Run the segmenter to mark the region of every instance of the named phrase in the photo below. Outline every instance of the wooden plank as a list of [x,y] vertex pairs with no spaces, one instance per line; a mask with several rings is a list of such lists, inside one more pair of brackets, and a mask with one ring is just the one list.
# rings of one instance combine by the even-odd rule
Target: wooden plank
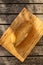
[[[32,51],[29,56],[32,56],[43,55],[43,46],[35,46],[35,47]],[[6,52],[6,48],[5,50],[4,48],[0,46],[0,56],[14,56],[12,55],[7,51]]]
[[34,1],[30,0],[12,0],[14,1],[10,0],[2,0],[4,1],[0,0],[0,3],[43,3],[43,0],[38,1],[40,0],[32,0]]
[[43,46],[43,35],[42,37],[39,41],[37,45],[38,45],[41,46],[39,45]]
[[5,26],[7,25],[0,25],[0,36],[2,36],[2,35],[9,26],[10,25]]
[[[38,5],[34,4],[26,4],[28,5],[24,4],[11,4],[13,5],[9,4],[8,5],[6,4],[0,4],[0,13],[18,13],[25,7],[30,11],[33,13],[43,13],[43,4],[39,5],[41,4],[36,4]],[[40,10],[39,11],[39,9],[40,9]]]
[[11,1],[13,0],[0,0],[0,3],[10,3],[14,1],[16,0]]
[[35,56],[35,54],[37,58],[37,55],[43,55],[43,46],[35,46],[35,47],[30,54],[32,57],[32,55]]
[[[0,24],[11,24],[13,20],[18,16],[16,15],[0,15]],[[41,18],[42,18],[42,17],[41,16]]]
[[[16,45],[20,44],[24,40],[24,38],[26,38],[29,32],[30,28],[31,28],[31,23],[30,22],[26,21],[25,17],[23,17],[23,15],[21,15],[22,13],[16,19],[14,22],[9,28],[8,30],[10,31],[8,33],[6,32],[6,34],[9,34],[7,36],[11,33],[11,35],[13,34],[13,37],[14,37],[13,30],[14,30],[15,35],[17,37],[17,39],[15,43],[16,43]],[[5,36],[4,40],[5,40],[6,36]],[[20,22],[20,19],[21,19],[21,22]],[[15,41],[12,39],[13,41],[12,42]],[[20,17],[20,16],[22,16]],[[13,28],[11,29],[11,28]],[[14,29],[12,30],[12,29]],[[23,18],[22,17],[23,17]],[[13,26],[13,27],[12,27]],[[10,30],[11,30],[11,31]]]
[[[18,59],[23,62],[27,56],[28,55],[42,36],[43,33],[43,23],[34,15],[29,12],[29,13],[27,9],[24,8],[21,13],[18,16],[13,22],[10,27],[7,29],[7,31],[4,33],[4,35],[1,37],[1,42],[2,44],[1,44],[3,47],[6,48],[6,50],[8,50],[12,54],[17,57]],[[27,22],[30,22],[32,24],[32,27],[30,32],[30,34],[28,34],[28,36],[26,38],[23,42],[21,42],[21,44],[17,45],[16,46],[14,45],[18,38],[17,37],[15,42],[15,34],[14,34],[15,32],[14,31],[15,31],[15,25],[14,25],[15,22],[17,24],[17,22],[21,21],[20,19],[22,19],[23,22],[25,19]],[[14,35],[12,39],[13,41],[11,41],[11,37],[12,37],[11,35],[13,34]],[[10,36],[8,34],[11,34]],[[22,18],[23,17],[23,19]],[[33,42],[35,42],[33,43]],[[14,43],[12,44],[12,43]],[[29,27],[28,27],[29,28]],[[13,30],[14,30],[14,31]],[[13,31],[13,32],[12,32]],[[9,44],[8,44],[9,43]],[[30,44],[29,43],[30,43]]]
[[1,57],[0,60],[0,65],[37,65],[35,64],[39,65],[43,65],[43,57],[27,57],[27,59],[22,63],[19,61],[14,57]]
[[[6,30],[10,25],[0,25],[0,38]],[[37,45],[41,45],[42,47],[43,43],[43,36],[39,41]]]
[[[25,63],[22,63],[20,62],[16,59],[15,58],[12,59],[11,57],[10,60],[7,57],[4,59],[4,61],[2,60],[3,59],[3,57],[2,58],[0,58],[0,61],[2,61],[2,62],[0,62],[0,65],[15,65],[15,64],[18,65],[18,64],[20,65],[23,64],[23,65],[25,64],[25,65],[28,65],[29,64],[29,65],[34,65],[35,64],[35,65],[43,65],[43,57],[41,57],[41,60],[40,57],[35,57],[36,58],[32,57],[31,59],[29,58],[29,60],[25,60],[26,62]],[[18,3],[19,2],[20,3],[21,2],[21,3],[29,3],[30,2],[30,3],[43,3],[43,0],[34,0],[33,2],[32,0],[13,0],[13,2],[12,2],[12,0],[10,0],[8,1],[8,0],[4,0],[2,1],[2,0],[0,0],[0,3],[7,3],[8,2],[9,3],[9,2],[12,2],[12,3]],[[38,49],[40,54],[41,54],[41,52],[40,49],[43,51],[43,47],[41,46],[40,49]],[[39,16],[40,18],[42,18],[43,21],[43,16],[41,15],[41,17]],[[4,23],[7,23],[2,20],[1,21],[3,21],[2,23],[4,22]],[[13,16],[10,15],[11,16],[11,18],[13,18]],[[6,18],[4,18],[6,22],[6,19],[7,17]],[[8,22],[9,22],[9,18],[8,18]],[[13,19],[10,22],[12,22]],[[5,54],[5,51],[3,55]],[[4,27],[6,27],[5,25]],[[37,52],[37,50],[35,50]],[[35,54],[37,54],[36,52]],[[2,52],[3,52],[3,49]],[[34,58],[34,61],[33,58]],[[42,47],[42,49],[41,48]],[[6,51],[6,52],[8,52]],[[37,8],[37,7],[36,7]],[[43,8],[43,7],[42,7]],[[8,9],[8,8],[7,8]],[[6,13],[6,12],[5,12]],[[8,17],[9,17],[9,16]],[[2,30],[2,29],[1,29]],[[41,40],[42,40],[42,39]],[[42,41],[41,41],[42,42]],[[41,44],[41,43],[40,44]],[[42,43],[43,44],[43,43]],[[37,47],[36,47],[37,48]],[[1,50],[0,50],[1,51]],[[7,54],[7,53],[6,53]],[[42,54],[43,55],[43,54]],[[29,61],[30,60],[30,61]]]
[[[10,25],[0,25],[0,38],[6,30]],[[43,36],[38,43],[37,45],[41,45],[42,47],[43,43]]]
[[[0,24],[11,24],[14,19],[16,18],[18,14],[14,15],[0,15]],[[41,18],[39,19],[43,21],[43,15],[35,15],[39,18]],[[8,25],[4,26],[4,27],[8,27],[6,26]]]

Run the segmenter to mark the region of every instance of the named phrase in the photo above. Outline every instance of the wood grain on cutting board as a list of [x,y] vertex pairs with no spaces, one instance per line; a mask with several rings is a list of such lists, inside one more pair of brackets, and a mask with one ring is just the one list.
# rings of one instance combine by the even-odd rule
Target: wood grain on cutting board
[[[43,32],[43,25],[42,25],[42,22],[36,16],[30,13],[26,8],[25,8],[21,11],[20,15],[21,14],[20,17],[19,17],[19,15],[18,16],[19,18],[20,18],[20,17],[22,18],[24,16],[23,20],[25,18],[26,21],[29,22],[32,26],[31,29],[29,30],[29,33],[28,36],[18,45],[17,46],[14,45],[14,43],[12,43],[10,38],[13,37],[7,32],[12,30],[12,32],[9,32],[14,34],[13,32],[16,30],[13,28],[13,25],[15,22],[12,23],[11,26],[8,28],[8,30],[5,32],[6,34],[5,34],[2,36],[1,41],[2,42],[2,46],[5,48],[12,54],[18,58],[20,61],[24,61],[24,60],[34,47],[36,44],[40,39],[42,37],[42,32]],[[16,36],[13,35],[14,37],[13,39],[15,39]],[[10,37],[7,34],[9,34],[11,37]],[[21,17],[22,14],[24,15]],[[16,40],[13,41],[16,42]],[[17,18],[15,19],[16,20]],[[18,29],[20,29],[18,28]],[[20,20],[21,21],[21,20]],[[16,43],[15,44],[16,44]]]

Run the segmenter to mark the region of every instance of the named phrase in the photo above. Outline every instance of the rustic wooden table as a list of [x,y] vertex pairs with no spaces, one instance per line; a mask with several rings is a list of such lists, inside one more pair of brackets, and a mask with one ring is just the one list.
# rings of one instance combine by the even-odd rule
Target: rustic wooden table
[[[5,30],[9,27],[11,23],[16,17],[21,10],[25,7],[30,11],[36,15],[37,16],[43,21],[43,0],[0,0],[0,38],[2,36]],[[0,46],[0,65],[43,65],[43,37],[42,37],[35,47],[27,58],[23,63],[21,62],[13,56],[7,51],[3,48]]]

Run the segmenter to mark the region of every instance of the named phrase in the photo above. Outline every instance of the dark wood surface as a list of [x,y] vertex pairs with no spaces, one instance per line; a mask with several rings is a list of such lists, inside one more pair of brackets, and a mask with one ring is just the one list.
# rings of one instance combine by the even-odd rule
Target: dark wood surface
[[[9,27],[12,22],[17,16],[24,7],[25,7],[30,11],[37,16],[43,21],[43,0],[0,0],[0,38],[2,36],[5,30]],[[42,37],[35,47],[27,58],[23,63],[21,62],[12,55],[10,53],[0,46],[0,65],[43,65],[43,37]]]

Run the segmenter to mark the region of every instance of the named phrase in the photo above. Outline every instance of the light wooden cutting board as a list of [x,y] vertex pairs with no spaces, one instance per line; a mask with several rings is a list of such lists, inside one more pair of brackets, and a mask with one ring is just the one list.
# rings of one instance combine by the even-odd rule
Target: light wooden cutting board
[[5,32],[1,38],[1,45],[12,54],[18,58],[19,60],[23,62],[27,56],[28,56],[31,51],[35,46],[42,36],[43,34],[43,22],[41,21],[34,15],[25,8],[23,8],[23,9],[20,13],[12,23],[10,26]]

